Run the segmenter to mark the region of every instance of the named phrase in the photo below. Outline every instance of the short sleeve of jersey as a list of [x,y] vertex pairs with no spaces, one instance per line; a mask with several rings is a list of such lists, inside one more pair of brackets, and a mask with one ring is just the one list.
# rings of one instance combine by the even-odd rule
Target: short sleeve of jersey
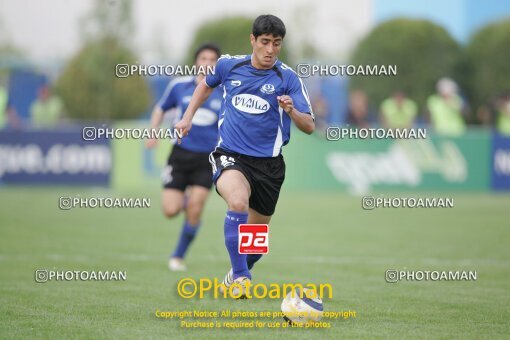
[[229,58],[221,56],[218,60],[215,66],[214,73],[210,74],[207,75],[205,79],[207,86],[214,88],[223,83],[224,80],[226,75],[228,66]]
[[310,102],[309,96],[305,86],[301,79],[293,72],[291,72],[289,81],[288,86],[289,86],[288,91],[288,95],[292,98],[294,106],[299,112],[306,113],[310,114],[314,119],[314,116]]
[[168,85],[164,93],[159,101],[157,105],[164,111],[166,111],[176,107],[178,104],[178,98],[177,91],[178,89],[176,80],[172,80]]

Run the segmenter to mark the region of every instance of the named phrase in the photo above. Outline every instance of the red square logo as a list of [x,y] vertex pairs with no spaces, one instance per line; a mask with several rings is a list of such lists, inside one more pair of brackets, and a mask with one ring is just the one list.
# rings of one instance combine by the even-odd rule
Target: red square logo
[[268,254],[269,236],[268,230],[270,228],[267,224],[240,224],[238,231],[239,239],[238,237],[239,253],[242,254]]

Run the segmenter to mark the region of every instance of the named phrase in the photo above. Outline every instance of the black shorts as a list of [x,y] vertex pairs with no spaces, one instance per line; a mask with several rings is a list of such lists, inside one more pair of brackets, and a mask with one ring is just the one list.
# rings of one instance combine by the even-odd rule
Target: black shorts
[[210,189],[213,183],[212,178],[211,167],[209,161],[209,153],[196,152],[187,150],[175,144],[169,157],[165,167],[162,172],[162,176],[163,187],[185,191],[187,186],[198,185]]
[[213,180],[215,184],[223,170],[228,169],[233,169],[241,171],[249,182],[251,190],[251,195],[249,199],[249,207],[254,210],[263,215],[269,216],[273,215],[278,199],[281,187],[284,181],[285,175],[285,163],[282,155],[275,157],[253,157],[229,152],[218,147],[211,155],[211,161],[213,168]]

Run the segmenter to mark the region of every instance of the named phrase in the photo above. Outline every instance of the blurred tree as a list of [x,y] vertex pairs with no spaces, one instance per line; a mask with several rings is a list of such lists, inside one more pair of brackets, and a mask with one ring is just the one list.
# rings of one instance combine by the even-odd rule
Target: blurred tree
[[[188,51],[185,63],[192,65],[194,60],[194,54],[197,48],[204,43],[214,43],[219,46],[223,54],[238,55],[251,54],[252,50],[250,42],[250,35],[252,31],[252,25],[255,18],[237,17],[229,17],[212,21],[205,23],[198,28]],[[284,42],[279,58],[280,60],[289,65]]]
[[29,67],[30,63],[26,57],[24,52],[15,46],[10,43],[0,44],[0,75],[4,75],[8,74],[10,70],[18,67],[20,68],[25,67]]
[[132,17],[132,0],[96,0],[91,12],[82,19],[82,36],[85,42],[83,47],[71,60],[67,65],[57,81],[56,92],[62,96],[69,117],[87,120],[93,119],[97,120],[126,119],[134,118],[147,109],[151,99],[149,88],[144,78],[139,76],[131,76],[124,78],[116,78],[116,65],[121,64],[137,64],[137,57],[128,47],[134,27]]
[[116,78],[116,64],[136,64],[136,57],[132,52],[121,45],[117,38],[111,37],[95,42],[90,42],[68,63],[57,82],[57,92],[63,99],[69,116],[73,118],[102,120],[134,118],[147,109],[151,99],[148,85],[142,76],[131,76],[124,78]]
[[356,65],[397,65],[397,76],[356,76],[351,78],[350,89],[360,89],[366,91],[371,104],[377,106],[394,92],[398,90],[404,91],[423,108],[427,97],[435,91],[436,82],[442,77],[447,76],[458,80],[458,66],[461,59],[461,49],[454,39],[442,27],[425,20],[401,19],[395,19],[383,23],[374,28],[359,44],[353,53],[350,63]]
[[135,118],[150,105],[150,96],[149,87],[142,76],[130,76],[126,78],[117,78],[115,74],[117,64],[136,64],[136,56],[129,50],[121,45],[118,39],[114,37],[107,37],[95,42],[89,42],[67,65],[57,82],[57,93],[61,95],[69,115],[74,118],[85,119],[99,119],[103,120]]
[[[26,67],[29,63],[26,57],[24,52],[14,45],[10,37],[9,33],[3,23],[1,15],[0,18],[0,77],[6,77],[9,73],[10,69],[18,67]],[[1,83],[6,81],[0,80]]]
[[129,45],[130,41],[135,29],[134,21],[132,15],[132,0],[95,0],[94,5],[89,13],[84,16],[80,21],[80,32],[84,40],[99,40],[110,37],[115,37],[124,44]]
[[470,41],[467,47],[468,79],[468,91],[473,101],[474,108],[490,103],[494,98],[504,92],[510,92],[510,20],[506,19],[486,26],[481,29],[471,37]]

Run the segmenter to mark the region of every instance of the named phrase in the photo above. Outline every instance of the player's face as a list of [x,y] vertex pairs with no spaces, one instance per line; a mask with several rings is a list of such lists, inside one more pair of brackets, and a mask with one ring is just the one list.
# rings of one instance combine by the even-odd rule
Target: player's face
[[195,64],[198,66],[206,67],[215,65],[219,57],[218,56],[213,50],[209,50],[205,49],[198,55]]
[[279,36],[274,36],[270,34],[259,35],[256,39],[253,35],[250,36],[253,49],[254,66],[258,68],[271,68],[275,62],[280,52],[282,43],[282,38]]

